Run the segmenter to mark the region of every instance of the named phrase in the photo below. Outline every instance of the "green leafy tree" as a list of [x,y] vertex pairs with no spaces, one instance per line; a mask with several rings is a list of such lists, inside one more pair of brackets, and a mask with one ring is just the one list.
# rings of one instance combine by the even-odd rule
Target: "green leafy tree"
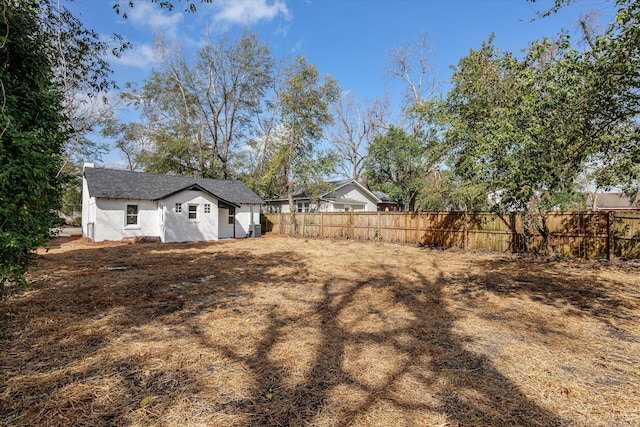
[[[449,174],[440,170],[444,157],[444,146],[441,142],[442,126],[441,115],[442,105],[436,97],[437,83],[433,75],[433,68],[430,62],[432,49],[428,34],[423,33],[420,37],[389,52],[387,64],[390,75],[403,83],[404,87],[402,95],[400,126],[407,134],[412,143],[405,147],[401,146],[386,147],[394,152],[383,162],[387,164],[374,166],[375,162],[380,160],[381,146],[370,149],[370,156],[375,152],[378,158],[369,162],[367,176],[374,177],[374,182],[369,182],[370,186],[380,188],[385,187],[406,210],[434,210],[455,209],[449,194],[452,189],[449,180]],[[384,177],[379,172],[391,170],[388,165],[395,162],[397,171],[405,170],[400,178]],[[396,162],[397,155],[402,160]],[[375,168],[382,168],[376,172]]]
[[124,155],[127,162],[128,170],[135,171],[141,166],[140,161],[140,154],[144,149],[145,142],[147,139],[144,126],[142,124],[133,122],[129,123],[123,123],[114,118],[110,118],[104,121],[104,125],[101,132],[103,136],[113,139],[116,148],[120,150]]
[[[306,61],[305,57],[299,57],[290,67],[286,73],[279,106],[281,123],[284,130],[281,142],[276,148],[274,157],[270,167],[271,171],[278,170],[289,201],[291,212],[295,211],[293,201],[293,191],[300,189],[308,189],[311,185],[315,186],[325,173],[334,168],[333,156],[318,152],[317,143],[323,136],[324,127],[334,122],[329,107],[337,98],[339,91],[336,81],[328,75],[322,80],[316,67]],[[292,222],[296,219],[292,216]]]
[[603,35],[591,37],[585,27],[585,32],[590,48],[582,55],[582,65],[591,76],[595,101],[592,110],[593,134],[597,136],[600,143],[593,158],[595,183],[600,187],[621,187],[632,200],[640,200],[640,65],[640,2],[636,0],[616,0],[617,14]]
[[82,166],[75,163],[67,163],[63,170],[63,181],[61,187],[61,207],[59,212],[63,215],[65,224],[80,225],[82,208]]
[[576,207],[582,198],[577,182],[591,154],[598,152],[607,134],[594,132],[595,87],[591,78],[580,65],[580,54],[569,47],[567,38],[563,37],[556,44],[545,41],[532,43],[524,59],[519,61],[512,54],[495,48],[490,41],[461,60],[453,75],[453,87],[447,99],[451,125],[446,134],[452,155],[452,163],[455,173],[472,186],[483,185],[498,211],[524,211],[528,233],[536,229],[543,238],[542,250],[552,251],[551,237],[546,226],[546,211],[559,208],[563,209]]
[[388,194],[393,201],[400,204],[406,210],[412,211],[416,209],[418,199],[423,189],[427,178],[434,164],[430,159],[431,154],[429,140],[425,135],[413,136],[401,129],[391,126],[385,135],[377,137],[369,147],[369,156],[366,162],[365,171],[369,186],[374,190],[381,190]]
[[[574,69],[588,85],[588,102],[582,106],[583,121],[591,126],[584,136],[587,155],[584,171],[586,187],[595,187],[594,194],[598,189],[615,187],[622,188],[632,200],[637,200],[640,192],[640,163],[639,124],[638,117],[640,113],[640,42],[640,3],[636,0],[610,0],[616,11],[614,19],[602,34],[598,34],[589,28],[588,19],[581,19],[580,23],[583,30],[586,49],[578,54],[574,54]],[[537,15],[544,18],[573,3],[571,0],[554,0],[552,7]],[[591,199],[595,206],[595,193]]]
[[3,33],[0,37],[2,65],[0,69],[3,113],[0,117],[0,284],[3,289],[7,282],[24,282],[23,276],[33,255],[34,249],[44,243],[51,237],[50,230],[58,220],[52,212],[60,207],[60,182],[61,153],[68,136],[63,129],[66,120],[63,114],[62,94],[54,81],[53,63],[48,36],[44,31],[39,18],[43,12],[39,2],[5,2],[1,4],[0,27]]

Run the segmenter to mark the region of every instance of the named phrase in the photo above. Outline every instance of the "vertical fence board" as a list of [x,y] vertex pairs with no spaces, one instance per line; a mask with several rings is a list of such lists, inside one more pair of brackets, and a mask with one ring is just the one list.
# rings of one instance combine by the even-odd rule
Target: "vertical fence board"
[[612,222],[613,247],[612,251],[615,256],[636,259],[640,258],[640,212],[616,212]]

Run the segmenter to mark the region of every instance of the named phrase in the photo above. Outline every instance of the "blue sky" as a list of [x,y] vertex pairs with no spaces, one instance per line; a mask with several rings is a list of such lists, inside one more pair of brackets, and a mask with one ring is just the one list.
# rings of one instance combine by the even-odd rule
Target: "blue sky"
[[[592,10],[601,11],[603,22],[611,22],[612,15],[610,3],[605,0],[582,0],[547,18],[534,20],[537,10],[547,10],[553,0],[540,0],[535,4],[522,0],[214,0],[213,4],[197,4],[198,12],[194,14],[183,13],[186,3],[175,1],[175,10],[170,13],[147,0],[135,0],[134,9],[124,8],[129,18],[115,15],[111,0],[75,0],[66,4],[83,23],[106,37],[113,33],[122,34],[134,47],[120,59],[113,59],[114,78],[122,88],[126,82],[140,82],[147,77],[155,62],[153,51],[154,34],[161,34],[169,41],[179,41],[185,53],[198,48],[207,27],[213,40],[228,32],[232,36],[246,29],[256,34],[270,46],[276,58],[303,55],[323,73],[334,77],[344,91],[356,93],[361,100],[373,100],[389,92],[395,105],[400,101],[400,82],[390,80],[386,68],[388,51],[416,40],[424,33],[429,33],[432,49],[433,77],[440,82],[440,91],[446,92],[451,71],[450,67],[495,33],[495,46],[518,53],[532,40],[555,36],[561,29],[574,30],[578,16]],[[104,162],[113,161],[113,153]]]

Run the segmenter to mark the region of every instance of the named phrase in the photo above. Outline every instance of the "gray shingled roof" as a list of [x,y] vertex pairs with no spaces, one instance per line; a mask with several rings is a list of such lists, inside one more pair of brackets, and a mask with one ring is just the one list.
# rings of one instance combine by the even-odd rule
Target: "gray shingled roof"
[[198,186],[219,199],[235,204],[264,204],[262,200],[241,181],[233,180],[223,180],[187,177],[183,176],[165,175],[87,167],[84,171],[88,186],[90,196],[106,198],[125,198],[143,200],[159,200],[194,186]]
[[387,193],[380,191],[372,191],[373,194],[380,199],[381,202],[392,202],[391,198],[390,197]]
[[596,197],[597,208],[602,210],[613,209],[640,209],[640,205],[636,206],[632,204],[630,199],[622,193],[600,193]]

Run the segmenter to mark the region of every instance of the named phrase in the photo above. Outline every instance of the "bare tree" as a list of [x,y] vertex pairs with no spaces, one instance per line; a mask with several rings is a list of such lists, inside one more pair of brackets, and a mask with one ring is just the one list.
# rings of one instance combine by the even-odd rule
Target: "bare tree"
[[260,42],[255,34],[245,33],[235,40],[224,37],[214,43],[206,43],[194,59],[186,59],[181,56],[179,47],[167,48],[162,40],[158,40],[158,52],[161,59],[161,69],[150,74],[140,92],[133,92],[130,96],[140,104],[156,145],[155,151],[146,156],[145,165],[150,170],[225,179],[230,177],[233,171],[232,159],[240,144],[250,138],[256,115],[263,106],[264,96],[271,79],[272,61],[268,47]]
[[105,121],[101,132],[103,136],[111,138],[115,141],[115,147],[122,152],[127,163],[128,170],[133,171],[137,170],[141,165],[141,154],[150,150],[150,146],[149,139],[146,134],[145,126],[140,123],[122,123],[112,118]]
[[387,66],[389,74],[393,77],[401,79],[406,85],[403,94],[403,109],[409,121],[409,126],[415,135],[424,126],[425,118],[418,107],[433,96],[436,92],[437,82],[433,75],[433,69],[430,63],[432,48],[429,42],[429,37],[428,33],[423,33],[416,41],[406,43],[399,47],[392,50],[388,53],[388,61]]
[[387,120],[389,111],[388,97],[382,100],[378,99],[368,106],[363,107],[358,97],[350,92],[342,94],[332,106],[335,123],[330,135],[330,141],[341,158],[340,168],[341,174],[350,179],[358,180],[362,178],[366,160],[368,156],[368,148],[375,137],[380,135],[382,131],[388,129]]
[[103,118],[111,114],[112,106],[106,93],[108,90],[117,87],[111,79],[112,71],[104,58],[108,51],[117,56],[130,45],[122,40],[121,36],[113,35],[113,44],[94,31],[84,28],[80,20],[72,14],[58,0],[47,5],[44,9],[41,24],[48,35],[52,49],[53,69],[56,82],[64,98],[63,104],[64,114],[67,119],[66,127],[71,133],[64,147],[61,166],[58,171],[58,177],[71,161],[80,157],[95,156],[103,151],[107,148],[89,139],[89,134],[97,129]]
[[257,162],[255,166],[254,174],[259,177],[264,177],[270,162],[276,144],[282,140],[282,135],[280,117],[280,100],[283,88],[285,84],[285,75],[288,64],[286,58],[276,63],[273,69],[272,78],[268,89],[269,95],[265,101],[265,108],[261,110],[257,111],[257,126],[256,137],[253,141]]

